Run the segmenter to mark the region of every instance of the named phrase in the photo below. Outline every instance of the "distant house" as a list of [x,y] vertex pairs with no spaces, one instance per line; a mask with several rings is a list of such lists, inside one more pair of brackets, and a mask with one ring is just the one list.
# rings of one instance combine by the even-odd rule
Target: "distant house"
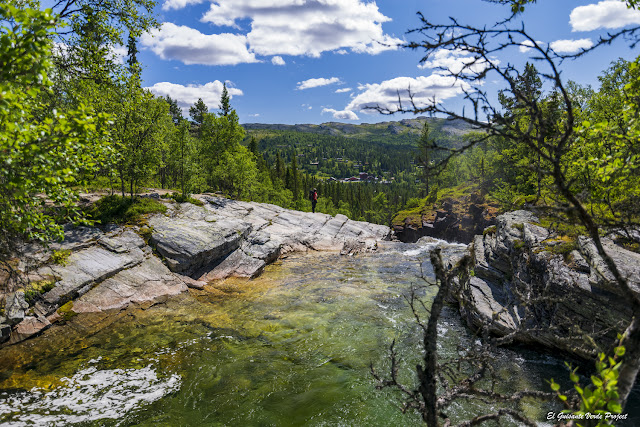
[[369,175],[365,172],[361,172],[359,175],[359,179],[362,180],[367,180],[368,176]]
[[319,164],[319,162],[317,161],[315,162],[310,162],[310,165],[313,166],[318,166]]

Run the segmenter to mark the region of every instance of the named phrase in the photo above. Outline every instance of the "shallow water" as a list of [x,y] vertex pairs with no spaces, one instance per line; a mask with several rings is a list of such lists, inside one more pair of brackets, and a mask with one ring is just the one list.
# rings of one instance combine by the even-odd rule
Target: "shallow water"
[[[422,269],[427,278],[434,275],[427,260],[430,246],[387,244],[379,253],[347,257],[332,253],[295,254],[268,267],[262,276],[253,280],[230,279],[213,284],[204,291],[192,291],[152,307],[129,309],[114,315],[78,315],[65,325],[52,327],[40,337],[0,350],[0,422],[3,426],[42,425],[76,425],[293,426],[396,426],[421,425],[420,417],[414,413],[401,414],[399,394],[389,390],[377,391],[368,367],[372,363],[383,372],[388,366],[387,347],[395,338],[401,358],[400,379],[413,385],[415,364],[420,361],[420,334],[404,299],[412,285],[424,283],[417,277]],[[562,360],[525,351],[502,350],[496,365],[504,392],[525,387],[548,390],[545,379],[567,377]],[[457,345],[474,341],[452,310],[447,309],[440,327],[440,352],[445,356],[455,353]],[[455,418],[473,415],[482,409],[468,404],[451,407]],[[541,422],[549,408],[531,405],[522,409]],[[426,301],[436,293],[435,287],[425,290]],[[460,251],[460,246],[448,245],[449,251]]]

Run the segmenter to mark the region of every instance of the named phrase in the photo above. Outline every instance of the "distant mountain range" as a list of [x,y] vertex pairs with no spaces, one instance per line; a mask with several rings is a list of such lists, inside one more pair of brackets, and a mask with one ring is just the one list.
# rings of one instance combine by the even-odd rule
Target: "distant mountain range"
[[427,121],[432,131],[438,131],[449,134],[453,136],[459,136],[474,131],[472,127],[464,121],[439,118],[432,118],[422,116],[410,119],[404,119],[397,121],[388,121],[371,124],[367,123],[359,124],[332,122],[323,123],[318,125],[314,124],[295,124],[297,125],[277,124],[248,123],[242,125],[247,131],[291,131],[311,133],[326,135],[350,137],[362,137],[373,136],[414,134],[419,135],[423,127],[424,122]]

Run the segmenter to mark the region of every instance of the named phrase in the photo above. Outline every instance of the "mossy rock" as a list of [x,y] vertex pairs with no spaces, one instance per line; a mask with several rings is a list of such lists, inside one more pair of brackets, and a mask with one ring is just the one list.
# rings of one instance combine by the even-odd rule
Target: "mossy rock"
[[65,320],[69,320],[79,314],[74,311],[73,310],[73,301],[70,301],[59,308],[58,307],[57,313]]

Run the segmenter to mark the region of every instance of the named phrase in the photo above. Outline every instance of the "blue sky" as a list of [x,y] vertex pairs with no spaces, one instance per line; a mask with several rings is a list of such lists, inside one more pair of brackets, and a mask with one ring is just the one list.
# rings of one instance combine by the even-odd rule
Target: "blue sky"
[[[238,113],[242,123],[317,123],[336,121],[355,123],[384,121],[390,119],[362,108],[375,102],[384,105],[394,101],[389,94],[412,88],[424,102],[435,96],[453,108],[461,108],[460,87],[428,66],[446,65],[454,68],[464,62],[464,56],[444,54],[432,57],[427,67],[419,67],[423,53],[396,47],[400,43],[418,39],[406,31],[421,25],[416,13],[420,11],[433,22],[444,22],[451,15],[463,23],[490,24],[509,13],[506,7],[477,0],[379,0],[375,2],[363,0],[159,0],[156,12],[162,25],[160,29],[140,38],[144,85],[157,95],[171,95],[185,109],[201,97],[213,111],[218,105],[222,82],[226,82],[232,96],[232,105]],[[564,1],[541,0],[520,17],[529,33],[538,41],[550,44],[557,52],[571,52],[596,41],[599,35],[617,28],[640,23],[640,11],[627,10],[620,0],[588,1]],[[562,67],[564,76],[583,84],[597,85],[597,76],[616,58],[634,59],[639,53],[622,40],[610,46],[603,47],[578,60],[565,62]],[[514,48],[496,58],[501,64],[512,63],[522,67],[532,52]],[[489,77],[483,88],[494,93],[499,88],[495,79]]]

